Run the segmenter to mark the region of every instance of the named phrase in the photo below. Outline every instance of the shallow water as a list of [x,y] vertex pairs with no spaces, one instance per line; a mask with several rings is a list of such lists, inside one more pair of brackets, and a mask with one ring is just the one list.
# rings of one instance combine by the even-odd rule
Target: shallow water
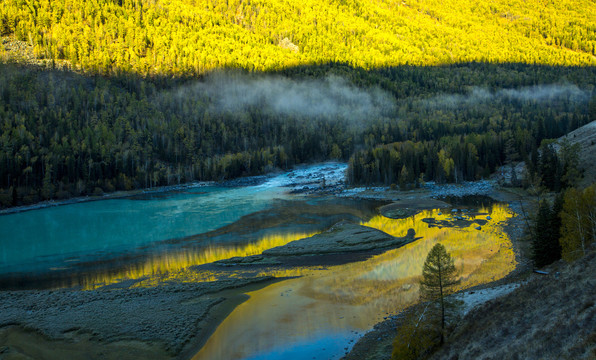
[[[323,270],[311,269],[297,269],[283,275],[302,275],[302,277],[285,281],[248,294],[251,298],[236,308],[223,322],[201,350],[193,359],[337,359],[347,352],[358,337],[384,318],[418,301],[418,281],[426,255],[435,243],[441,242],[453,256],[462,278],[462,288],[493,281],[503,277],[515,268],[515,259],[509,239],[502,232],[502,225],[511,215],[506,205],[497,204],[474,213],[468,212],[463,214],[471,223],[461,222],[455,227],[431,227],[421,219],[430,218],[445,220],[452,218],[449,209],[426,211],[408,219],[394,220],[378,216],[362,224],[380,229],[396,236],[403,236],[410,227],[422,238],[401,248],[388,251],[364,261],[335,266]],[[484,223],[478,231],[474,220]],[[485,223],[488,215],[492,219]]]
[[[516,267],[510,241],[502,230],[502,225],[512,215],[507,207],[499,204],[452,213],[450,208],[425,211],[406,219],[396,220],[374,215],[379,203],[335,198],[304,198],[287,195],[289,189],[316,186],[316,173],[327,172],[326,184],[332,184],[343,176],[345,164],[326,164],[297,170],[274,177],[259,185],[230,188],[207,186],[158,194],[61,206],[0,217],[0,275],[14,272],[52,274],[63,270],[83,276],[60,286],[99,287],[128,279],[140,286],[151,286],[163,281],[210,281],[226,277],[299,276],[250,293],[250,299],[239,306],[223,321],[194,359],[333,359],[341,357],[359,337],[377,322],[418,300],[418,280],[426,254],[435,243],[440,242],[450,251],[462,276],[462,287],[468,287],[502,278]],[[411,227],[421,239],[402,247],[358,262],[326,267],[317,266],[292,268],[262,267],[229,272],[196,266],[236,256],[249,256],[323,230],[343,219],[357,221],[395,236],[403,236]],[[465,221],[452,222],[454,216],[463,216]],[[427,222],[432,217],[439,226]]]
[[[294,187],[301,186],[317,180],[315,175],[323,172],[328,183],[332,183],[343,176],[346,164],[331,163],[305,167],[273,177],[258,185],[239,187],[200,186],[179,191],[144,194],[121,199],[105,200],[65,205],[0,216],[0,275],[12,273],[29,274],[41,274],[68,269],[83,263],[108,261],[125,255],[134,256],[140,253],[160,253],[177,251],[176,247],[188,243],[188,237],[195,237],[195,243],[206,242],[205,238],[199,240],[198,236],[234,224],[245,216],[271,208],[282,200],[291,201],[295,198],[286,193]],[[220,236],[216,239],[208,238],[212,242],[248,242],[262,238],[263,234],[249,236],[261,230],[260,223],[249,225],[246,220],[243,230],[249,237],[230,237]],[[307,229],[300,233],[312,232]]]
[[54,207],[8,215],[0,217],[0,272],[43,270],[64,265],[69,260],[101,258],[109,255],[165,240],[178,238],[210,231],[231,223],[243,216],[263,209],[270,205],[274,198],[284,196],[274,188],[263,188],[260,192],[253,188],[221,188],[214,185],[193,189],[197,192],[175,193],[165,197],[149,198],[141,200],[123,199],[98,201]]

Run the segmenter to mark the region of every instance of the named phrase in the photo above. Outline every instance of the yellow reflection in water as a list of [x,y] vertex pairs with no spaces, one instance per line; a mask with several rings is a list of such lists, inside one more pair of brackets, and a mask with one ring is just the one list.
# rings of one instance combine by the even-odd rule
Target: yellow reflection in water
[[[427,253],[438,242],[443,243],[454,258],[462,278],[461,289],[502,278],[515,268],[516,263],[510,240],[503,230],[503,225],[513,215],[506,205],[497,204],[489,208],[481,208],[476,215],[466,216],[467,227],[431,227],[421,219],[434,218],[438,221],[452,218],[451,213],[439,215],[439,210],[425,211],[411,218],[396,220],[378,216],[361,225],[377,228],[395,236],[404,236],[409,228],[413,228],[420,239],[403,247],[388,251],[364,261],[320,269],[307,268],[265,272],[261,275],[304,275],[303,277],[282,282],[248,294],[252,297],[234,310],[217,329],[194,359],[229,358],[238,358],[271,352],[278,349],[323,338],[327,335],[348,332],[352,330],[365,331],[389,313],[395,313],[418,301],[418,282]],[[474,219],[482,222],[481,230],[477,230]]]
[[152,286],[162,281],[175,280],[189,282],[218,280],[213,273],[206,271],[197,272],[187,269],[192,266],[201,265],[235,257],[243,257],[261,254],[265,250],[284,245],[292,241],[312,236],[317,233],[287,233],[281,234],[267,235],[252,243],[237,245],[213,245],[199,250],[195,249],[187,249],[153,256],[140,263],[133,264],[121,270],[107,274],[95,274],[85,278],[80,285],[85,289],[91,289],[129,279],[146,279],[135,286]]
[[[414,229],[418,240],[397,249],[387,251],[364,262],[360,262],[326,268],[337,275],[332,278],[335,283],[329,289],[340,289],[333,293],[343,293],[353,288],[354,298],[359,298],[366,294],[360,287],[364,284],[370,285],[371,281],[404,282],[405,279],[412,279],[411,283],[415,283],[422,272],[422,267],[427,254],[434,245],[439,242],[445,246],[453,258],[462,278],[461,289],[502,278],[514,269],[516,265],[515,257],[509,237],[503,231],[503,226],[514,214],[509,210],[507,205],[496,204],[489,208],[481,208],[472,215],[466,215],[464,221],[459,221],[460,226],[431,226],[421,219],[433,218],[437,221],[448,221],[453,224],[451,212],[443,213],[439,210],[427,210],[407,219],[395,220],[380,215],[360,224],[383,231],[391,235],[400,237],[405,235],[409,229]],[[304,268],[274,269],[261,272],[259,276],[274,276],[279,277],[311,275],[321,269],[316,267],[305,267]],[[480,231],[475,228],[479,225],[475,220],[482,223]],[[382,292],[388,290],[384,284]],[[338,282],[344,282],[343,286],[339,286]],[[395,287],[396,283],[388,286]],[[488,215],[491,220],[486,220]]]
[[[365,277],[388,280],[420,275],[425,258],[432,247],[439,242],[443,244],[453,257],[462,277],[462,288],[468,287],[502,278],[515,268],[516,262],[510,239],[503,231],[503,226],[513,214],[506,205],[496,204],[489,208],[480,208],[476,214],[464,215],[465,227],[458,227],[457,222],[449,221],[455,217],[449,212],[443,213],[439,210],[424,211],[406,220],[394,220],[378,216],[363,224],[386,232],[395,236],[402,236],[410,227],[416,231],[416,236],[423,238],[399,249],[385,253],[376,259],[380,264],[375,267],[374,271],[364,274]],[[425,218],[433,218],[438,222],[446,220],[457,226],[452,227],[429,225],[421,220]],[[480,230],[475,229],[480,225]]]

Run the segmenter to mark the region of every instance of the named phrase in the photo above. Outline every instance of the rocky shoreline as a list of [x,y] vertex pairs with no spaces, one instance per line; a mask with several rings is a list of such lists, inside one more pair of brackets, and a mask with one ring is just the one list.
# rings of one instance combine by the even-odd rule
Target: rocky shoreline
[[[526,224],[520,201],[520,197],[508,191],[497,188],[492,182],[484,181],[479,184],[471,183],[471,188],[467,189],[459,185],[443,185],[439,186],[432,184],[430,188],[431,196],[439,198],[461,198],[465,196],[488,196],[497,201],[506,202],[517,216],[510,219],[504,229],[511,239],[517,263],[516,269],[504,278],[493,282],[473,287],[452,295],[459,298],[466,304],[465,313],[483,304],[508,294],[520,286],[520,282],[525,281],[525,274],[531,273],[532,265],[528,258],[528,251],[520,241],[523,235],[523,229]],[[371,360],[390,359],[393,347],[393,341],[397,334],[397,330],[407,313],[421,311],[423,304],[416,304],[399,313],[389,314],[356,342],[352,349],[340,359],[345,360]]]

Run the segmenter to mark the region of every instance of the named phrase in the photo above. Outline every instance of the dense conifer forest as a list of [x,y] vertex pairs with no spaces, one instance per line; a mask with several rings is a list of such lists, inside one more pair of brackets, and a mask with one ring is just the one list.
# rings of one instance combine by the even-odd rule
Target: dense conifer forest
[[298,163],[331,160],[349,161],[349,181],[354,184],[395,184],[408,188],[424,181],[455,182],[485,178],[499,166],[526,160],[533,180],[551,189],[562,188],[569,177],[567,159],[557,158],[548,141],[596,119],[596,56],[595,4],[587,0],[540,2],[370,1],[295,2],[273,1],[83,1],[5,0],[0,8],[0,57],[0,206],[5,207],[56,199],[203,180],[219,180],[289,168]]
[[[2,119],[0,183],[3,206],[35,202],[39,200],[181,183],[198,180],[219,180],[262,173],[278,168],[286,169],[298,163],[338,159],[350,161],[350,181],[354,183],[414,184],[419,181],[453,182],[487,177],[496,167],[514,160],[528,160],[537,172],[543,166],[537,150],[544,139],[556,138],[594,119],[596,114],[596,102],[590,81],[595,78],[596,69],[589,67],[563,68],[545,66],[480,64],[473,63],[438,67],[400,67],[366,71],[339,64],[297,68],[270,74],[251,74],[237,71],[206,76],[202,80],[161,78],[85,76],[65,71],[49,71],[15,65],[0,65],[0,115]],[[320,109],[309,91],[315,87],[334,100]],[[256,97],[244,98],[246,87],[250,87]],[[273,103],[268,88],[279,92]],[[286,108],[275,107],[279,101],[287,103]]]

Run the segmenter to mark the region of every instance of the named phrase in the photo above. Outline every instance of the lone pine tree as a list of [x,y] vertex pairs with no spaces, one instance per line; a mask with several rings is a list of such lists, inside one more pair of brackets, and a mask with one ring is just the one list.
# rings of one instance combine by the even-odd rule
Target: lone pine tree
[[429,252],[423,267],[423,278],[420,283],[420,296],[423,301],[436,301],[440,304],[441,322],[440,343],[443,344],[444,340],[446,296],[453,292],[455,285],[459,283],[457,271],[453,260],[442,244],[436,244]]

